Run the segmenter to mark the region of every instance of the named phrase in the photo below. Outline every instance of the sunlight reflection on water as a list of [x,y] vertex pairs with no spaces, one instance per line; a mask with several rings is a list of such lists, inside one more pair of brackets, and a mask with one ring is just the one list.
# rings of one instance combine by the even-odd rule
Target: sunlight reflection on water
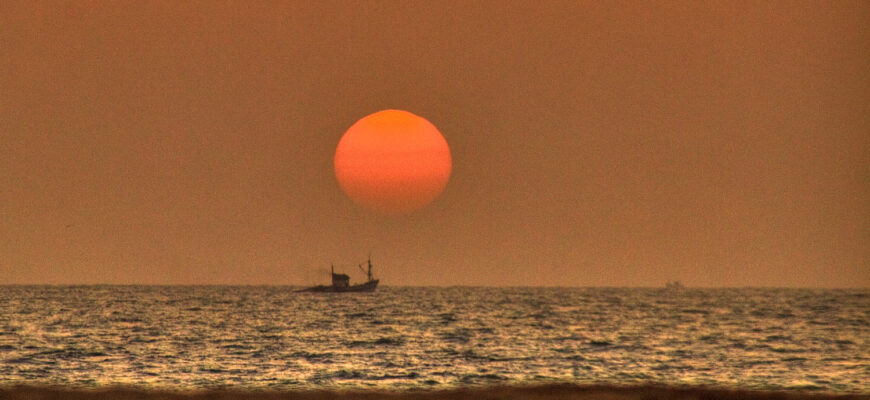
[[688,289],[684,290],[599,288],[383,288],[371,294],[300,294],[287,287],[1,286],[0,299],[0,385],[28,383],[82,386],[125,384],[145,387],[186,388],[219,387],[326,388],[340,387],[439,388],[469,385],[563,381],[582,383],[640,383],[697,384],[760,389],[809,389],[838,392],[870,392],[870,290],[726,289]]

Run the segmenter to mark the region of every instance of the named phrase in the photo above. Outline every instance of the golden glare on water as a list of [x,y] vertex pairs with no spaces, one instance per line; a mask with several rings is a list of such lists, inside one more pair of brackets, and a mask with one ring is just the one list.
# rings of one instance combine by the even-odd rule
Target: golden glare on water
[[422,208],[431,203],[444,190],[452,170],[452,160],[447,142],[435,126],[426,119],[406,111],[396,110],[383,110],[367,116],[353,124],[343,136],[338,144],[334,160],[335,173],[341,189],[355,202],[369,209],[386,214],[405,214]]

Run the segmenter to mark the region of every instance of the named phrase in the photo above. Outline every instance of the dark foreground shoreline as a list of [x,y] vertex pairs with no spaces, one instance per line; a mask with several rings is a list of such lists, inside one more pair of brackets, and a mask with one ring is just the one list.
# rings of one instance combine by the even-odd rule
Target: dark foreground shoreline
[[502,386],[463,388],[427,391],[352,390],[272,391],[215,390],[188,392],[131,389],[127,388],[80,389],[67,389],[56,387],[44,387],[22,386],[0,388],[0,400],[158,400],[309,400],[373,400],[377,399],[416,400],[507,400],[515,399],[532,400],[732,400],[744,399],[783,400],[833,399],[842,400],[870,400],[870,394],[824,394],[796,391],[761,391],[722,389],[701,387],[675,387],[651,385],[637,386],[551,384],[532,386]]

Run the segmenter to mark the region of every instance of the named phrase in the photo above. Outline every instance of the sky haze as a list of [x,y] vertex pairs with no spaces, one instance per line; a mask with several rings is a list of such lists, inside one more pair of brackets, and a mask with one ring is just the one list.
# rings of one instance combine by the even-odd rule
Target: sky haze
[[[675,278],[690,286],[870,287],[870,34],[870,3],[865,1],[665,2],[474,2],[4,1],[0,3],[0,284],[325,284],[330,262],[362,281],[356,267],[370,253],[382,285],[659,286]],[[340,190],[332,163],[339,138],[358,119],[384,109],[404,109],[432,121],[449,144],[454,168],[443,194],[426,208],[405,216],[381,216],[356,205]]]

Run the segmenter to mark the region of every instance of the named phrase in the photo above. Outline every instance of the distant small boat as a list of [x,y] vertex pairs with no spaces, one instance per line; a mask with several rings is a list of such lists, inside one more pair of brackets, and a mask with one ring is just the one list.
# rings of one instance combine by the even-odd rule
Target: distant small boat
[[683,284],[680,281],[676,280],[675,281],[667,282],[665,287],[668,289],[674,289],[674,290],[678,289],[682,289],[684,288]]
[[[370,257],[367,262],[368,266],[367,271],[363,270],[367,275],[368,280],[364,283],[354,285],[350,285],[350,279],[348,275],[334,272],[334,266],[331,266],[332,285],[320,285],[299,290],[296,292],[325,292],[329,293],[340,292],[374,292],[380,280],[373,278],[372,269],[372,265]],[[363,269],[361,264],[357,267]]]

